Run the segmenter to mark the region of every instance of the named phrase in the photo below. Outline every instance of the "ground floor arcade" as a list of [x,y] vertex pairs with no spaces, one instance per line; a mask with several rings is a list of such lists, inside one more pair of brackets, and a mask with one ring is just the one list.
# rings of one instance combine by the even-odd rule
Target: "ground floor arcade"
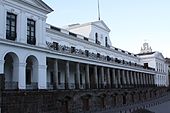
[[39,63],[41,62],[37,57],[33,55],[29,55],[25,58],[25,62],[21,62],[19,56],[13,52],[9,52],[4,55],[4,58],[3,63],[1,60],[1,68],[2,66],[4,70],[5,80],[5,88],[8,89],[82,89],[115,88],[124,88],[145,87],[154,86],[154,78],[155,74],[153,73],[145,72],[132,69],[128,68],[124,68],[116,67],[113,68],[100,65],[91,64],[72,61],[66,60],[47,57],[45,57],[45,61],[44,64]]

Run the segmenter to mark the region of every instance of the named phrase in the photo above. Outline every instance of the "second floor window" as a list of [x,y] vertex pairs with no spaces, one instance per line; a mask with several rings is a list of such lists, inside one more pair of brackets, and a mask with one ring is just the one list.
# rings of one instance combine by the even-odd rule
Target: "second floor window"
[[35,30],[35,21],[31,19],[27,19],[27,43],[33,45],[37,44],[36,43]]
[[17,16],[15,14],[7,12],[6,23],[6,39],[12,40],[16,40],[16,22]]
[[108,44],[108,40],[106,36],[105,38],[105,45],[107,48]]
[[100,45],[101,43],[98,39],[98,33],[95,33],[95,43]]

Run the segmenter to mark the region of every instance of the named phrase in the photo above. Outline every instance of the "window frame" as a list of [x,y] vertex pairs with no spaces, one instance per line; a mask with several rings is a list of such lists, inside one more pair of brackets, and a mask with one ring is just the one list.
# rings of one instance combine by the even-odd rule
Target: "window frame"
[[15,41],[17,36],[17,32],[16,34],[17,30],[17,15],[13,13],[9,12],[7,12],[6,19],[6,39],[12,40]]
[[27,19],[27,42],[28,44],[35,45],[36,43],[36,21],[32,19],[28,18]]

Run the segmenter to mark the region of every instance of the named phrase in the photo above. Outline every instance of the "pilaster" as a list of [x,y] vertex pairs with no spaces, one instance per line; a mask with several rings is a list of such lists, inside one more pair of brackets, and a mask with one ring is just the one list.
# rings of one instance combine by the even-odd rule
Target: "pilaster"
[[1,16],[0,21],[0,38],[5,38],[5,34],[4,36],[5,32],[5,29],[3,28],[7,28],[5,26],[5,21],[6,17],[5,13],[4,4],[0,3],[0,18]]
[[4,60],[0,60],[0,74],[4,74],[4,63],[5,61]]
[[19,75],[18,88],[21,89],[26,89],[26,71],[25,73],[26,67],[26,63],[19,63]]
[[47,89],[47,78],[46,74],[47,66],[45,65],[39,65],[38,68],[38,88],[41,89]]
[[20,31],[20,38],[19,36],[20,40],[19,41],[23,43],[27,43],[27,31],[26,33],[27,29],[27,19],[24,11],[22,11],[21,14],[21,20],[20,29],[21,33]]

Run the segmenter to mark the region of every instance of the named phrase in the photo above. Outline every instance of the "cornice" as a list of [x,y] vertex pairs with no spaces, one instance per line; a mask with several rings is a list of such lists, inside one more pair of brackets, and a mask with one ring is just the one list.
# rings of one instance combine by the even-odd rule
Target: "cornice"
[[[39,11],[43,13],[47,14],[53,11],[53,10],[50,11],[41,7],[38,7],[32,4],[29,4],[29,3],[22,0],[15,0],[7,1],[9,0],[5,0],[3,1],[10,4],[8,4],[9,6],[12,2],[11,1],[15,2],[19,4],[22,4],[24,6],[26,6],[32,9],[36,9],[34,10]],[[15,3],[15,5],[13,4],[12,3],[12,7],[16,5]],[[21,7],[23,6],[19,6]]]

